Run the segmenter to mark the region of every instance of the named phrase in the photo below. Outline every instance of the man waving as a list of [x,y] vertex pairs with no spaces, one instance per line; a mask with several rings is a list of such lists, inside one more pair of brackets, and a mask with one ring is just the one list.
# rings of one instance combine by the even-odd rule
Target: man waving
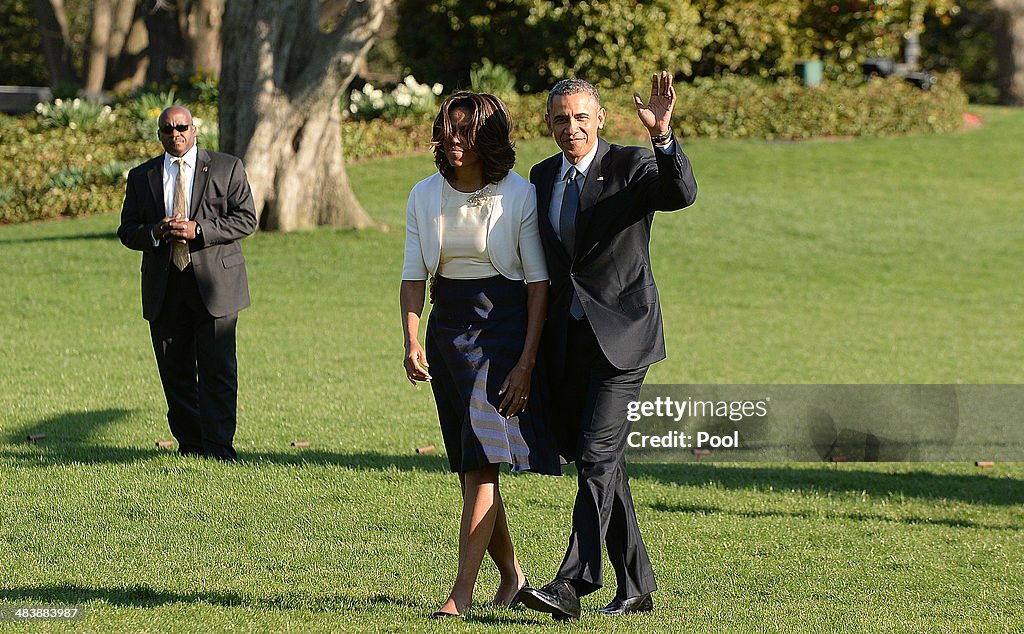
[[562,618],[579,618],[580,598],[602,587],[602,544],[606,544],[618,587],[614,600],[599,612],[609,616],[653,610],[652,593],[657,586],[635,514],[624,459],[625,442],[631,426],[626,417],[629,402],[637,400],[648,366],[666,357],[659,298],[651,266],[649,244],[655,211],[674,211],[693,204],[698,190],[690,164],[669,126],[676,97],[670,72],[653,75],[649,102],[634,94],[638,117],[650,134],[653,149],[613,145],[598,136],[606,117],[596,87],[580,79],[562,79],[548,94],[546,121],[561,152],[532,167],[530,179],[537,188],[540,231],[551,280],[548,317],[544,345],[556,416],[552,423],[560,436],[564,456],[577,462],[578,484],[567,551],[554,581],[539,589],[524,588],[521,599],[528,607]]

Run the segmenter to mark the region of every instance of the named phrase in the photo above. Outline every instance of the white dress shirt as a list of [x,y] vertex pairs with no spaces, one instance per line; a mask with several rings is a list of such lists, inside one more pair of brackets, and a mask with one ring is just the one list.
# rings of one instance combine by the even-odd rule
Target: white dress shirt
[[[165,152],[163,168],[163,190],[165,206],[165,216],[171,216],[173,212],[174,195],[179,168],[177,162],[178,158]],[[193,145],[191,149],[182,156],[187,167],[186,178],[187,209],[191,209],[191,198],[197,160],[197,146]]]
[[[178,158],[165,152],[163,166],[163,194],[165,209],[165,216],[169,217],[173,215],[174,196],[179,168],[177,162]],[[186,209],[191,209],[191,197],[195,174],[198,146],[194,145],[183,156],[186,166]],[[153,247],[158,247],[160,242],[156,237],[152,236]]]

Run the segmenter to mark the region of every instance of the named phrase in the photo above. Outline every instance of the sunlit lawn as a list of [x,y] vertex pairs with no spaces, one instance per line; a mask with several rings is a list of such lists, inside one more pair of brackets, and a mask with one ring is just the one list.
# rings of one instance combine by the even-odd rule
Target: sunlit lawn
[[[983,471],[972,464],[875,465],[765,464],[633,465],[633,494],[661,587],[653,615],[610,621],[587,615],[578,625],[558,625],[535,613],[477,608],[465,624],[427,622],[454,578],[458,493],[442,455],[413,453],[416,446],[442,445],[429,389],[409,387],[401,370],[402,346],[397,300],[406,192],[433,169],[429,154],[352,165],[349,172],[368,213],[391,226],[390,232],[325,230],[287,235],[259,234],[244,242],[254,303],[239,320],[240,408],[237,465],[181,459],[153,444],[168,436],[162,396],[138,295],[139,257],[114,239],[117,215],[0,229],[0,604],[85,605],[83,622],[10,625],[11,631],[366,631],[590,629],[698,631],[1020,631],[1024,626],[1024,466],[1004,463]],[[664,307],[670,358],[650,370],[652,383],[1024,383],[1024,297],[1020,280],[1024,271],[1024,113],[989,108],[981,131],[946,136],[787,144],[698,140],[687,144],[701,188],[696,207],[655,221],[654,263]],[[535,584],[549,581],[563,553],[575,481],[524,476],[502,480],[523,565]],[[551,141],[521,144],[519,171],[554,151]],[[498,576],[485,564],[479,601],[489,600]],[[600,608],[614,591],[607,587],[584,604]]]

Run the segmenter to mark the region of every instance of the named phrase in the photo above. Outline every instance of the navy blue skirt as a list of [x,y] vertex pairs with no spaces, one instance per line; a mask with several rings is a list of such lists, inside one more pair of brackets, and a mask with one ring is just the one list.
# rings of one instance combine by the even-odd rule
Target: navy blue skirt
[[489,278],[464,280],[435,277],[434,300],[427,327],[425,351],[430,365],[431,383],[450,467],[453,472],[474,471],[492,464],[507,463],[511,470],[559,475],[561,471],[556,445],[545,424],[543,408],[546,402],[543,383],[535,370],[531,383],[530,397],[525,410],[507,419],[498,410],[503,397],[497,392],[520,357],[527,332],[527,291],[525,282],[510,280],[500,275]]

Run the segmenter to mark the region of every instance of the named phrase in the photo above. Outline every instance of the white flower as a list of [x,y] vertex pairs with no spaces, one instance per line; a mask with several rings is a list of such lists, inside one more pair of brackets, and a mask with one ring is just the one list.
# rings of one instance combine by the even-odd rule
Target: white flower
[[443,88],[442,84],[438,83],[435,83],[432,88],[432,93],[436,96],[438,96],[442,94]]
[[412,97],[407,93],[395,94],[395,101],[399,106],[406,107],[410,106],[412,103]]
[[358,108],[356,104],[352,102],[349,106],[349,110],[352,114],[356,114],[358,112]]
[[77,124],[73,121],[69,123],[68,126],[71,130],[76,130],[77,128]]
[[57,107],[62,107],[63,105],[63,100],[59,98],[54,101],[54,105]]
[[81,99],[76,97],[72,103],[72,107],[76,109],[80,108],[81,104]]

